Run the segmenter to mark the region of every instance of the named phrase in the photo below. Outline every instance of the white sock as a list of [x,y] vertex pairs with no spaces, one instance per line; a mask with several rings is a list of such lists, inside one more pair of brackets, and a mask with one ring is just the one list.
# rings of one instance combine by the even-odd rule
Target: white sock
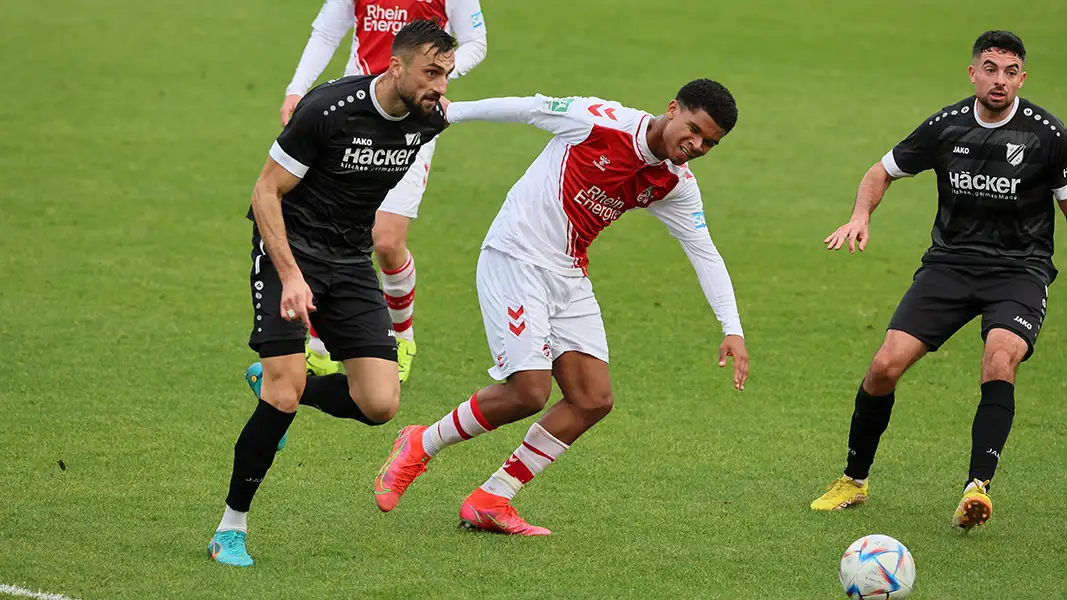
[[479,486],[485,491],[495,495],[511,499],[520,491],[524,484],[518,479],[507,473],[502,465],[483,485]]
[[485,433],[494,429],[483,417],[477,402],[477,392],[470,398],[440,420],[426,429],[423,435],[423,449],[429,456],[433,456],[443,448]]
[[309,346],[312,351],[321,357],[324,357],[328,355],[328,351],[325,346],[321,339],[314,335],[309,335]]
[[546,431],[539,423],[534,423],[529,430],[523,442],[510,457],[481,487],[487,492],[510,499],[526,484],[563,454],[569,447]]
[[247,532],[247,512],[243,512],[235,511],[227,505],[225,508],[224,514],[216,531],[237,530]]
[[382,287],[388,307],[396,337],[402,339],[413,341],[413,306],[415,294],[416,277],[415,264],[413,258],[409,252],[407,260],[401,268],[394,271],[381,270],[381,277]]
[[846,475],[848,478],[858,485],[862,486],[862,485],[866,484],[867,480],[867,478],[860,479],[856,479],[848,476]]

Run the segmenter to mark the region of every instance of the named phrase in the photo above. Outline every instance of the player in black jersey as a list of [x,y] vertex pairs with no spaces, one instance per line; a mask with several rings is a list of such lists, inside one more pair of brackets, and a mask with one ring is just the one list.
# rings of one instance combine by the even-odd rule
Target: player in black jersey
[[981,366],[981,397],[973,423],[970,468],[964,495],[952,519],[957,526],[970,528],[984,523],[993,513],[988,488],[1009,433],[1014,413],[1014,381],[1017,367],[1032,354],[1045,314],[1048,287],[1057,275],[1052,262],[1055,199],[1067,215],[1067,135],[1062,122],[1042,108],[1016,95],[1026,78],[1024,42],[1010,32],[992,31],[982,34],[975,43],[969,72],[976,94],[936,112],[873,166],[861,182],[851,220],[824,240],[829,250],[837,250],[847,242],[850,252],[867,247],[869,218],[892,181],[933,168],[937,176],[938,210],[932,232],[932,243],[890,322],[884,342],[876,354],[856,396],[845,472],[811,508],[829,511],[864,502],[868,494],[867,478],[880,437],[888,425],[897,383],[904,372],[928,352],[934,351],[970,320],[980,315],[985,346]]
[[[249,567],[253,562],[246,550],[246,515],[255,492],[269,469],[300,404],[312,406],[330,415],[378,426],[390,420],[397,411],[400,391],[392,324],[370,257],[375,213],[389,190],[400,181],[421,148],[446,127],[439,102],[454,64],[452,37],[432,21],[412,21],[396,34],[388,71],[378,76],[352,76],[323,84],[306,95],[271,148],[268,159],[256,183],[247,217],[253,221],[251,286],[254,320],[249,344],[262,358],[245,374],[260,401],[235,444],[233,468],[224,516],[208,548],[212,559],[224,564]],[[308,378],[305,373],[304,338],[311,323],[347,373]]]

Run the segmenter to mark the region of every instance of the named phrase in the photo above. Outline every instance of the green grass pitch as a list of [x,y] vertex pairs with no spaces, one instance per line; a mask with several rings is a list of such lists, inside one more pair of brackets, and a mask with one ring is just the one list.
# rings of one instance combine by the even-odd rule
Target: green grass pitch
[[[1055,284],[1037,354],[1020,372],[1016,421],[993,492],[996,512],[985,530],[965,537],[949,526],[966,470],[979,375],[980,335],[973,323],[906,376],[873,473],[871,503],[843,514],[814,514],[807,506],[842,469],[854,391],[927,244],[936,202],[931,174],[894,185],[873,220],[871,245],[861,257],[827,253],[819,242],[846,219],[862,173],[927,115],[972,92],[965,74],[971,43],[986,28],[1014,29],[1027,42],[1029,78],[1022,95],[1067,117],[1062,1],[895,2],[552,0],[482,0],[490,39],[487,61],[449,89],[452,99],[529,94],[596,95],[657,113],[690,78],[711,77],[728,84],[740,103],[740,124],[721,146],[691,166],[702,184],[709,228],[733,276],[752,359],[751,382],[738,394],[715,363],[720,331],[679,246],[650,215],[630,215],[606,231],[591,251],[591,273],[608,328],[617,409],[516,498],[521,514],[556,533],[533,541],[458,531],[458,504],[519,444],[527,424],[516,424],[443,453],[392,514],[378,513],[369,486],[400,425],[438,418],[487,382],[490,363],[473,285],[478,246],[506,191],[545,144],[548,134],[521,125],[463,124],[444,133],[410,244],[418,261],[417,337],[420,351],[396,421],[376,430],[302,410],[250,514],[252,570],[219,567],[204,552],[222,509],[236,436],[254,405],[241,373],[255,357],[245,344],[251,319],[247,283],[250,225],[243,217],[253,184],[278,128],[278,109],[320,1],[140,2],[130,0],[4,2],[0,32],[0,437],[0,583],[90,600],[158,598],[841,598],[836,562],[849,543],[868,532],[892,535],[910,547],[917,563],[917,598],[1060,598],[1067,457],[1067,294]],[[325,75],[341,75],[343,51]]]

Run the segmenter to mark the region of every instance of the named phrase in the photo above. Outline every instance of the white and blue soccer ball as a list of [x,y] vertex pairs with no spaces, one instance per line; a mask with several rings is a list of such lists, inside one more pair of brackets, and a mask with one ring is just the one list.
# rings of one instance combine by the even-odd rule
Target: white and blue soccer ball
[[906,547],[894,538],[884,535],[869,535],[854,541],[844,553],[841,559],[839,573],[840,581],[850,599],[855,600],[899,600],[907,597],[913,589],[915,577],[915,569],[913,557]]

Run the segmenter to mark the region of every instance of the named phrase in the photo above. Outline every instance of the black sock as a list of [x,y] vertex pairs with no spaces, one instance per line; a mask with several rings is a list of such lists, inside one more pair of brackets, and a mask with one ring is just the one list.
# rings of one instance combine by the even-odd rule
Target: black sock
[[307,377],[305,388],[299,404],[313,407],[329,415],[340,418],[353,419],[366,424],[374,426],[383,424],[369,419],[365,416],[351,397],[348,382],[346,375],[340,373],[323,376],[311,376]]
[[867,479],[881,436],[888,426],[894,401],[894,391],[885,396],[874,396],[865,391],[861,385],[856,397],[854,412],[852,416],[848,442],[849,450],[845,474],[854,479]]
[[234,447],[234,465],[226,504],[235,511],[247,512],[257,490],[274,460],[278,443],[294,419],[296,413],[284,413],[261,399],[253,414],[249,419],[241,433]]
[[1013,384],[1002,380],[988,381],[981,385],[981,397],[972,426],[972,447],[968,483],[974,479],[983,481],[991,480],[994,474],[1012,425],[1015,406]]

